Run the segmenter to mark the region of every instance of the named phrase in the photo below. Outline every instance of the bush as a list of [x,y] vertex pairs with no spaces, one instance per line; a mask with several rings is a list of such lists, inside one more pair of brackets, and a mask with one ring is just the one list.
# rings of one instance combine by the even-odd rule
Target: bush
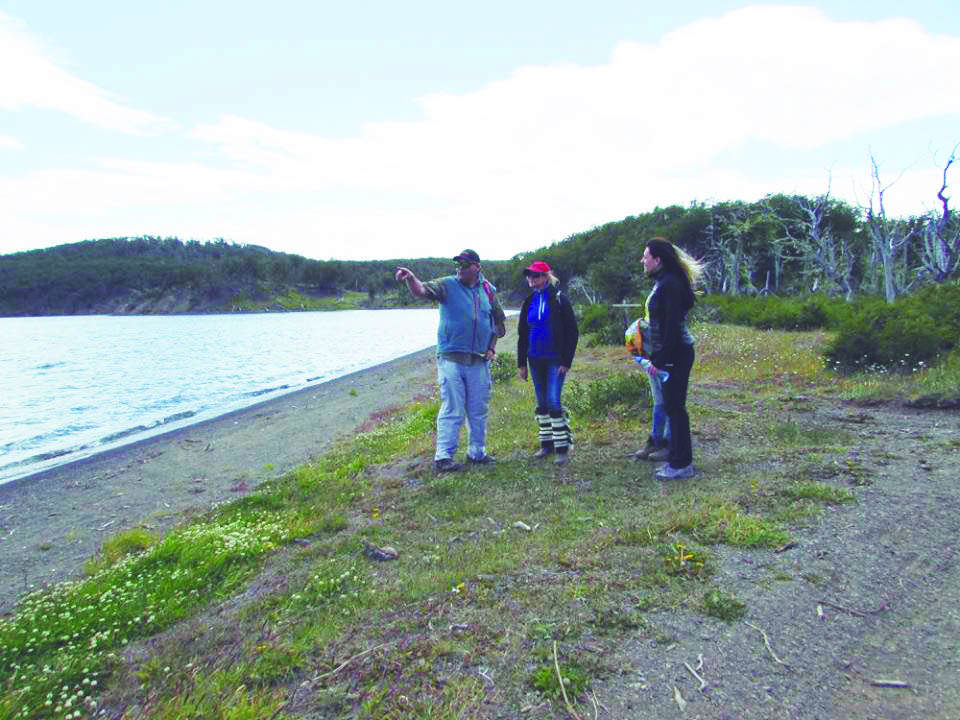
[[709,321],[768,329],[795,330],[808,330],[818,328],[835,328],[852,314],[850,304],[839,298],[829,298],[823,295],[813,295],[798,297],[783,297],[772,295],[758,297],[711,295],[703,298],[699,305],[704,306],[698,314]]
[[600,417],[615,413],[631,412],[639,408],[648,408],[651,403],[650,387],[645,375],[641,370],[631,374],[615,374],[605,378],[584,383],[574,380],[568,382],[565,393],[565,405],[576,414],[588,417]]
[[491,375],[494,383],[508,383],[517,375],[517,359],[514,354],[507,352],[497,353],[491,365]]
[[578,323],[583,345],[588,347],[602,345],[620,345],[624,343],[624,333],[629,323],[622,311],[603,304],[593,304],[585,306],[580,306],[580,316]]
[[956,346],[960,340],[960,284],[928,286],[915,294],[899,298],[892,304],[875,298],[858,301],[850,317],[840,324],[838,335],[826,349],[825,356],[834,366],[841,370],[880,369],[913,371],[930,364],[939,354]]

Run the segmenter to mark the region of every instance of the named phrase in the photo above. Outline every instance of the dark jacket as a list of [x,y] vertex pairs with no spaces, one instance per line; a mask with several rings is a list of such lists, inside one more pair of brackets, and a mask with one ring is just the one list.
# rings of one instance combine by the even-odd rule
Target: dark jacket
[[649,301],[650,349],[650,361],[656,368],[665,368],[673,363],[680,344],[692,344],[693,339],[687,328],[686,319],[691,306],[687,287],[675,273],[662,271],[654,276],[657,286]]
[[[551,339],[559,356],[559,365],[571,368],[579,337],[579,332],[571,303],[565,295],[553,286],[547,286],[547,292],[549,312],[548,319]],[[517,351],[517,367],[523,367],[527,364],[529,345],[529,324],[527,318],[529,308],[535,293],[531,293],[524,301],[519,314]]]

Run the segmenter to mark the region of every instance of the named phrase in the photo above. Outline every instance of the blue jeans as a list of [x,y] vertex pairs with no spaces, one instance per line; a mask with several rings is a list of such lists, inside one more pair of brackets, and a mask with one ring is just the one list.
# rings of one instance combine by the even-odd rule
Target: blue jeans
[[475,459],[485,456],[485,430],[492,383],[489,364],[480,358],[470,364],[461,364],[438,355],[437,362],[438,382],[441,405],[437,419],[437,431],[435,455],[436,460],[454,457],[458,447],[460,430],[466,418],[468,426],[468,456]]
[[664,446],[669,443],[670,433],[670,429],[663,397],[663,383],[659,377],[651,376],[647,374],[650,384],[653,403],[652,412],[652,425],[650,435],[651,440],[659,446]]
[[534,386],[538,412],[542,414],[556,414],[562,411],[561,395],[566,376],[556,372],[559,365],[558,360],[535,358],[528,358],[528,364],[530,371],[530,376]]

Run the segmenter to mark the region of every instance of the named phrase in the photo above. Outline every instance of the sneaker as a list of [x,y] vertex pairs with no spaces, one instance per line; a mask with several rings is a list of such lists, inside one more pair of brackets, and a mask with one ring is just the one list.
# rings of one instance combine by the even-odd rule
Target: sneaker
[[673,468],[667,463],[656,472],[656,478],[659,480],[672,480],[693,477],[695,473],[694,468],[692,464],[682,468]]
[[553,447],[541,447],[533,456],[534,459],[543,459],[553,454]]
[[561,453],[557,453],[554,463],[556,466],[561,467],[566,466],[569,462],[569,453],[565,452]]
[[479,458],[468,457],[467,459],[470,464],[477,465],[493,465],[496,463],[496,459],[488,454],[485,454]]
[[434,471],[438,473],[456,472],[462,469],[462,465],[453,461],[451,458],[443,458],[434,461]]

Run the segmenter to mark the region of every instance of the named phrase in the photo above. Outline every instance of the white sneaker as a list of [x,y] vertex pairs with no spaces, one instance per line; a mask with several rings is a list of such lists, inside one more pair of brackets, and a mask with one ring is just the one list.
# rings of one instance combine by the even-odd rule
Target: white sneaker
[[694,468],[692,464],[682,468],[673,468],[667,463],[662,466],[656,473],[657,480],[672,480],[693,477],[695,473]]

